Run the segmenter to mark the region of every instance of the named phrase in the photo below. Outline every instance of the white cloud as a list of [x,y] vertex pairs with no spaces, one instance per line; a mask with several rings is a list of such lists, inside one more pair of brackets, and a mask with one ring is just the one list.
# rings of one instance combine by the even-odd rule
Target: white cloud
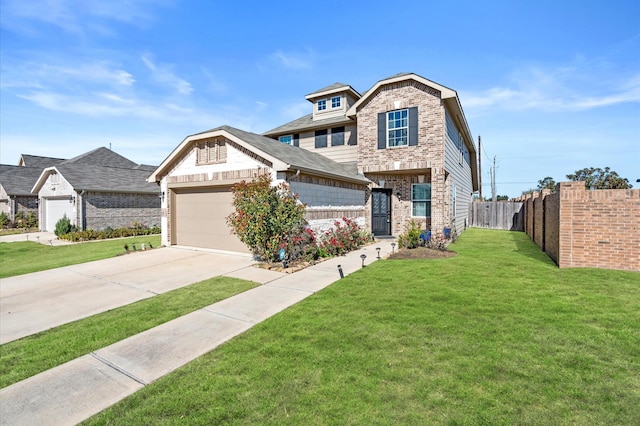
[[285,68],[298,70],[301,69],[311,69],[313,61],[313,56],[310,51],[304,54],[296,54],[286,53],[280,50],[278,50],[270,55],[270,58],[278,63]]
[[182,95],[189,95],[193,90],[192,85],[187,81],[179,77],[173,73],[171,65],[163,64],[155,64],[150,57],[145,55],[141,58],[143,62],[152,73],[152,78],[157,82],[168,86],[176,92]]
[[311,102],[305,101],[303,102],[294,102],[287,105],[283,110],[284,116],[290,119],[296,119],[308,114],[312,112],[312,107]]
[[153,8],[168,5],[173,1],[160,0],[28,0],[4,0],[3,5],[3,27],[21,33],[38,34],[42,23],[57,27],[66,32],[77,35],[84,35],[88,33],[97,33],[103,35],[116,35],[118,31],[112,30],[109,26],[109,22],[119,22],[137,26],[144,26],[153,19]]
[[591,75],[577,67],[568,67],[547,68],[539,67],[531,67],[519,69],[509,77],[508,84],[494,87],[478,92],[461,92],[462,102],[466,109],[475,109],[482,110],[495,107],[506,110],[522,110],[535,109],[547,111],[576,111],[602,107],[625,103],[640,103],[640,73],[622,81],[616,81],[606,76]]

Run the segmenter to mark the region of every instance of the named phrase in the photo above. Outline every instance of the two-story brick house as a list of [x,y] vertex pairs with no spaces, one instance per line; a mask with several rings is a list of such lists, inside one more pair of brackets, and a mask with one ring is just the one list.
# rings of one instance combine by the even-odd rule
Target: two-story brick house
[[159,184],[163,195],[162,214],[163,244],[177,244],[236,251],[247,251],[241,242],[231,234],[224,218],[232,211],[230,187],[234,182],[269,173],[276,182],[287,182],[307,208],[307,220],[317,231],[343,217],[353,218],[377,236],[398,236],[412,218],[424,227],[440,233],[446,227],[453,227],[460,233],[466,226],[472,194],[478,187],[475,146],[455,91],[413,74],[401,74],[380,81],[362,95],[347,84],[337,83],[306,95],[312,106],[311,113],[260,135],[227,126],[223,126],[186,137],[147,180]]
[[476,153],[474,142],[456,92],[446,87],[414,74],[399,74],[378,82],[362,95],[348,85],[339,82],[305,96],[313,105],[313,113],[264,133],[264,135],[319,153],[338,162],[351,164],[371,182],[368,189],[365,208],[366,222],[375,235],[400,235],[410,219],[418,220],[424,227],[440,232],[446,227],[452,227],[459,232],[466,228],[472,195],[478,188]]

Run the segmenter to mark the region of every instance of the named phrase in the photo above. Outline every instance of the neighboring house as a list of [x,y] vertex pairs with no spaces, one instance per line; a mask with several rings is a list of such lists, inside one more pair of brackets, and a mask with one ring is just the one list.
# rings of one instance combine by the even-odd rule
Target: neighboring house
[[363,225],[366,188],[369,183],[363,176],[357,174],[355,167],[338,163],[324,156],[253,133],[244,131],[228,126],[223,126],[208,131],[186,137],[149,178],[149,182],[159,182],[162,192],[162,242],[166,245],[180,245],[201,247],[232,251],[249,252],[248,248],[235,236],[231,234],[225,218],[233,212],[231,185],[235,183],[268,173],[276,181],[288,183],[292,189],[307,206],[307,219],[315,229],[329,228],[337,217],[360,217]]
[[32,213],[37,214],[38,210],[37,195],[31,193],[31,189],[38,178],[43,168],[57,164],[65,160],[62,159],[36,156],[23,154],[20,158],[17,166],[11,165],[0,165],[0,212],[4,212],[8,217],[11,222],[15,221],[16,215],[19,213],[27,214]]
[[160,183],[163,196],[163,243],[205,247],[236,251],[249,251],[230,231],[225,219],[232,211],[230,185],[268,172],[276,181],[286,181],[307,207],[307,217],[312,227],[319,231],[341,217],[352,217],[377,236],[399,236],[413,218],[423,227],[439,233],[449,226],[461,233],[467,226],[472,195],[478,188],[476,149],[456,92],[415,74],[399,74],[377,83],[362,95],[347,84],[337,83],[306,95],[313,107],[312,113],[259,135],[224,126],[185,138],[150,177],[148,181]]
[[79,229],[95,229],[130,227],[135,223],[147,226],[158,226],[160,222],[160,191],[157,185],[146,182],[146,178],[155,170],[155,166],[139,165],[106,148],[102,147],[41,170],[37,179],[32,186],[31,192],[38,195],[39,217],[40,229],[52,232],[58,220],[66,215]]

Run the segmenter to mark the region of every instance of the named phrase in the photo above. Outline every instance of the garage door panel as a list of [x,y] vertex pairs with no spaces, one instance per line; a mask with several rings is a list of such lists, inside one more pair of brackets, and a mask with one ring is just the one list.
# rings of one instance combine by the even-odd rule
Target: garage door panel
[[214,188],[183,190],[176,192],[174,206],[175,222],[175,230],[174,234],[176,244],[195,247],[211,248],[230,251],[249,252],[248,248],[232,233],[226,222],[226,217],[234,211],[232,194],[229,187]]
[[63,199],[46,199],[45,213],[46,217],[45,223],[47,232],[54,232],[56,223],[65,215],[73,222],[73,205],[69,202],[69,198],[65,198]]

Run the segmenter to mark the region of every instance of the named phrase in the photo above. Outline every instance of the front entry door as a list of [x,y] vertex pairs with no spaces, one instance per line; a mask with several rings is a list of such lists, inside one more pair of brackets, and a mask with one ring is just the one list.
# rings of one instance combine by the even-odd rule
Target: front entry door
[[372,233],[377,236],[384,236],[391,235],[391,191],[387,190],[372,190]]

